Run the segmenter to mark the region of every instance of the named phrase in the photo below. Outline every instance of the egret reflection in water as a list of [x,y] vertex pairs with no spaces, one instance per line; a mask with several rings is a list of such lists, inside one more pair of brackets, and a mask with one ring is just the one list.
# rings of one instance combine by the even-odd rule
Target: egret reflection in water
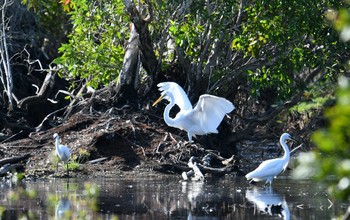
[[55,219],[62,219],[67,216],[64,215],[69,211],[71,207],[71,203],[69,199],[66,197],[62,197],[58,202],[55,208]]
[[283,217],[283,219],[288,220],[290,219],[290,212],[287,203],[283,197],[283,196],[273,191],[272,188],[258,188],[254,187],[254,188],[246,191],[246,195],[245,195],[248,201],[252,202],[258,209],[262,214],[277,215]]

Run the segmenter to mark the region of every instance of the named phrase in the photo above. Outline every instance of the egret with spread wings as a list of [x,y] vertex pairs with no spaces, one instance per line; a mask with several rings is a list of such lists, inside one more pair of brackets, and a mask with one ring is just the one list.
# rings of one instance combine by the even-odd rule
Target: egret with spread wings
[[[171,82],[163,82],[158,84],[159,89],[161,92],[160,98],[154,102],[153,107],[164,98],[170,102],[166,107],[163,114],[166,124],[172,127],[175,127],[187,131],[189,141],[191,142],[193,137],[197,135],[202,135],[212,133],[218,133],[217,128],[223,119],[225,115],[233,111],[235,107],[231,102],[224,98],[206,94],[201,95],[195,107],[193,108],[191,103],[185,92],[177,83]],[[173,119],[169,115],[171,108],[175,106],[176,104],[180,109],[180,110]]]

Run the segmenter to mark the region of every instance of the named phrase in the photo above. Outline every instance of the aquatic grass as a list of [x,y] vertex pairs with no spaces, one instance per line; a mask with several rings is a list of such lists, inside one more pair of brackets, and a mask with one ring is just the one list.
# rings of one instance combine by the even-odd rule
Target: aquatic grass
[[[68,169],[71,171],[75,171],[80,169],[81,167],[81,162],[83,162],[83,159],[81,159],[87,157],[90,155],[88,151],[84,150],[87,152],[77,150],[79,151],[78,156],[73,154],[72,153],[71,157],[68,162]],[[56,153],[54,149],[49,155],[48,158],[49,162],[51,165],[51,169],[56,169],[57,165],[57,164],[61,162]],[[67,168],[66,163],[63,167],[63,168],[66,172]],[[84,156],[81,156],[82,155]]]
[[17,183],[25,178],[25,177],[24,173],[18,173],[16,172],[11,174],[11,179],[12,183]]
[[[68,168],[70,171],[74,171],[79,170],[81,166],[80,167],[80,163],[78,163],[75,161],[71,161],[69,162],[68,163]],[[64,165],[64,169],[67,169],[66,165],[65,167]]]
[[78,156],[76,157],[76,161],[80,163],[83,163],[87,161],[90,156],[90,152],[87,150],[82,148],[78,148]]

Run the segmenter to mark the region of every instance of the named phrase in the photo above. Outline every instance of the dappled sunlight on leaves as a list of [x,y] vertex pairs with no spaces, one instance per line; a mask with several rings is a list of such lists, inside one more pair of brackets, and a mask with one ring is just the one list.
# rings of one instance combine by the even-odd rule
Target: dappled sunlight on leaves
[[336,197],[343,200],[349,200],[350,192],[350,181],[348,177],[350,176],[350,149],[349,145],[350,141],[350,89],[348,79],[344,78],[339,78],[339,84],[340,86],[336,94],[337,101],[336,105],[326,110],[325,115],[328,122],[328,126],[315,132],[312,137],[313,142],[316,144],[317,148],[314,152],[310,152],[301,154],[298,159],[299,165],[294,172],[294,177],[301,178],[313,177],[317,180],[328,184],[330,193]]

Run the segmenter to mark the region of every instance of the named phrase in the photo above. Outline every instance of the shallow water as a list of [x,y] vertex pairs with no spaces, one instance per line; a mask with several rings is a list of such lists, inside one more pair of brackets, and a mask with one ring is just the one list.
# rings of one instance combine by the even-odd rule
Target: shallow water
[[345,212],[348,204],[332,201],[327,194],[324,187],[307,180],[294,180],[286,176],[281,176],[274,181],[271,189],[261,186],[249,186],[243,177],[206,178],[205,182],[183,182],[179,176],[139,177],[130,178],[130,173],[129,177],[123,176],[113,179],[51,179],[31,181],[14,184],[9,181],[0,181],[0,213],[1,219],[17,219],[25,216],[29,219],[171,219],[329,219],[340,216]]

